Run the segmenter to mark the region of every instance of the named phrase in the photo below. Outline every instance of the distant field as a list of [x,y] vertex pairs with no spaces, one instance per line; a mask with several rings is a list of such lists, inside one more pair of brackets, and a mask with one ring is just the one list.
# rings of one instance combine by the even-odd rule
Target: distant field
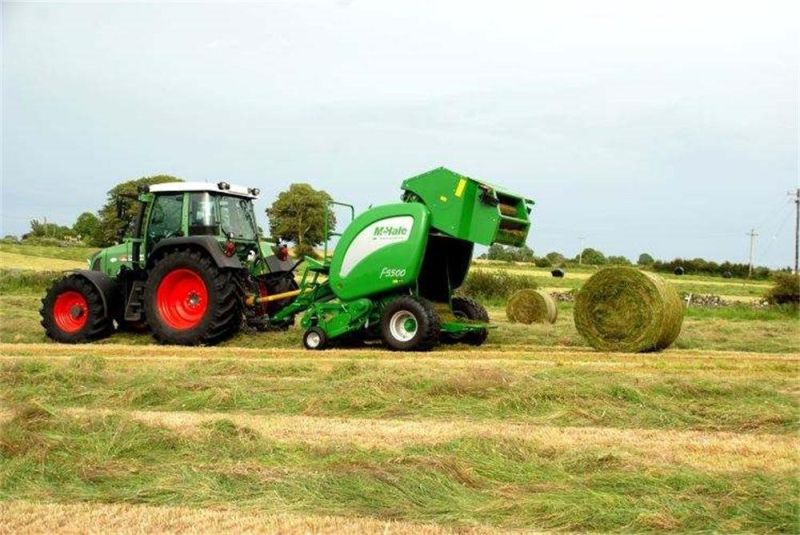
[[[799,532],[800,330],[797,315],[785,310],[738,307],[688,310],[681,335],[671,349],[657,354],[612,354],[587,348],[572,324],[572,303],[560,303],[557,324],[527,326],[506,322],[502,302],[489,303],[489,313],[496,326],[484,347],[451,346],[427,353],[391,353],[379,346],[311,352],[300,348],[300,329],[266,333],[245,332],[215,348],[156,346],[148,334],[118,333],[97,344],[72,346],[49,343],[38,324],[41,293],[53,267],[43,272],[29,271],[3,287],[0,308],[0,532],[43,531],[186,531],[189,527],[233,531],[416,533],[487,532],[498,530],[549,531]],[[764,289],[764,283],[732,283],[710,277],[679,280],[681,288],[734,288],[744,298]],[[569,273],[566,280],[553,279],[546,270],[524,269],[544,285],[563,289],[578,286],[588,272]],[[47,257],[0,249],[0,260],[9,255],[48,261]]]
[[[658,274],[675,285],[679,291],[703,294],[713,294],[723,296],[730,300],[751,300],[763,297],[772,284],[768,281],[758,281],[739,279],[724,279],[719,277],[701,276],[678,276],[670,274]],[[506,271],[512,273],[531,276],[540,287],[557,291],[562,291],[579,288],[596,270],[590,268],[566,269],[565,277],[561,278],[552,277],[549,268],[537,268],[531,265],[517,264],[509,264],[498,262],[475,261],[475,269],[490,271]]]
[[28,245],[0,243],[0,252],[36,257],[41,257],[50,259],[71,260],[79,262],[85,266],[88,258],[97,252],[98,248],[92,247],[62,247],[50,246]]

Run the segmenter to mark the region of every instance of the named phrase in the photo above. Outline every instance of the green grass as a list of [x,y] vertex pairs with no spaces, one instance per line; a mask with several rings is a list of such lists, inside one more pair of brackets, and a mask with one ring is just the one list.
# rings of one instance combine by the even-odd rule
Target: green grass
[[[710,294],[734,297],[757,298],[764,297],[767,291],[773,284],[769,281],[759,281],[740,279],[725,279],[721,277],[694,275],[677,276],[672,274],[656,273],[661,277],[675,285],[677,290],[683,293]],[[599,269],[591,267],[567,268],[565,278],[555,278],[550,275],[550,268],[537,268],[531,264],[479,261],[474,264],[474,269],[481,270],[507,270],[511,273],[521,276],[526,276],[540,288],[549,288],[563,291],[580,288],[584,281]]]
[[1,399],[10,404],[35,402],[57,407],[124,408],[175,411],[253,411],[262,414],[294,414],[381,418],[455,417],[468,413],[472,419],[547,423],[551,425],[633,427],[767,432],[780,433],[798,430],[796,399],[785,392],[792,387],[792,379],[784,375],[787,365],[770,366],[757,384],[737,370],[730,372],[713,367],[692,377],[654,366],[655,376],[637,369],[615,371],[611,377],[606,369],[590,369],[565,363],[558,366],[534,364],[515,366],[471,364],[465,368],[444,360],[443,364],[383,363],[373,360],[344,360],[336,363],[305,361],[281,363],[193,362],[170,366],[129,366],[95,357],[84,359],[77,357],[68,364],[29,359],[0,365],[0,379],[5,386]]
[[0,294],[5,295],[26,295],[30,294],[41,295],[49,288],[53,281],[63,276],[64,273],[56,271],[41,271],[10,269],[0,269]]
[[0,436],[0,498],[75,502],[95,500],[160,505],[190,505],[200,507],[255,507],[262,511],[367,516],[467,526],[478,524],[507,528],[530,528],[581,531],[646,531],[664,529],[679,531],[794,531],[797,527],[798,480],[781,473],[716,473],[675,465],[656,470],[620,455],[588,444],[574,449],[556,449],[516,440],[465,438],[435,445],[410,444],[399,452],[344,446],[322,446],[276,442],[224,419],[206,426],[204,430],[189,437],[155,426],[146,425],[115,415],[98,418],[75,418],[30,408],[4,427]]
[[[156,347],[148,334],[119,333],[92,346],[54,345],[46,339],[39,324],[38,302],[53,273],[0,272],[0,342],[9,342],[0,361],[0,501],[143,504],[354,517],[433,523],[456,528],[475,526],[510,529],[617,532],[797,532],[799,515],[796,449],[800,410],[797,382],[800,347],[797,312],[786,308],[690,308],[673,349],[659,354],[623,355],[591,351],[573,328],[571,303],[560,303],[557,324],[524,326],[505,321],[503,300],[489,300],[489,311],[496,326],[484,348],[457,346],[425,354],[390,353],[375,347],[347,351],[307,352],[300,349],[300,329],[266,333],[244,332],[216,348]],[[448,425],[494,430],[527,425],[522,436],[472,431],[438,440],[429,439]],[[761,290],[761,285],[687,279],[689,285],[747,293]],[[288,430],[304,421],[306,435],[283,434],[257,421],[285,418]],[[586,278],[556,279],[531,271],[541,287],[575,287]],[[416,429],[389,441],[371,426],[408,426]],[[133,411],[159,411],[180,421],[144,420]],[[558,438],[584,432],[566,443]]]
[[[689,309],[680,335],[674,344],[675,348],[722,350],[781,353],[800,353],[800,340],[797,316],[780,309],[749,309],[745,307],[711,309]],[[530,325],[513,324],[506,321],[504,309],[496,302],[489,307],[490,316],[499,328],[490,330],[488,344],[498,347],[511,344],[578,348],[587,346],[572,324],[572,303],[559,303],[559,320],[553,325],[534,324]],[[13,293],[0,296],[0,342],[21,342],[28,343],[49,342],[39,324],[40,292],[32,293]],[[300,347],[301,331],[296,327],[286,331],[261,333],[246,330],[224,343],[224,347],[270,348],[276,347],[293,348]],[[97,343],[142,345],[154,343],[150,334],[118,333]]]
[[48,246],[21,244],[0,243],[0,252],[4,252],[29,256],[79,261],[84,262],[99,249],[95,247],[72,246],[68,247]]

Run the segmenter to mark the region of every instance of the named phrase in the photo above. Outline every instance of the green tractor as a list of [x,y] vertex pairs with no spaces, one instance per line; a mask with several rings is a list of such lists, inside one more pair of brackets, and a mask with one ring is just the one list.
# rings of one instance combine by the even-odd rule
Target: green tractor
[[258,190],[219,185],[180,183],[153,186],[139,195],[141,207],[132,237],[120,245],[103,250],[91,259],[91,270],[78,271],[55,283],[43,301],[42,323],[50,337],[62,342],[82,342],[108,335],[116,327],[149,328],[161,343],[190,344],[214,344],[237,332],[244,322],[259,328],[287,328],[302,313],[303,344],[308,350],[380,340],[394,350],[428,350],[441,342],[480,345],[486,340],[489,319],[485,309],[476,301],[453,294],[467,276],[475,244],[490,245],[496,243],[519,246],[526,242],[532,201],[442,168],[403,181],[403,202],[371,208],[351,222],[342,234],[325,231],[326,235],[340,237],[332,255],[327,255],[327,243],[322,260],[305,258],[305,269],[297,285],[294,264],[287,258],[285,249],[260,241],[251,204]]
[[105,337],[118,328],[134,330],[151,330],[158,342],[184,345],[215,344],[236,333],[244,321],[258,328],[287,327],[293,318],[270,322],[269,317],[288,304],[292,299],[272,299],[251,307],[245,307],[246,295],[273,296],[298,289],[286,248],[260,240],[252,203],[259,193],[258,189],[237,187],[224,182],[214,183],[183,183],[156,184],[141,189],[138,196],[139,210],[131,235],[123,243],[103,249],[90,259],[90,269],[75,271],[52,285],[42,302],[41,322],[48,336],[56,341],[69,343],[86,342]]

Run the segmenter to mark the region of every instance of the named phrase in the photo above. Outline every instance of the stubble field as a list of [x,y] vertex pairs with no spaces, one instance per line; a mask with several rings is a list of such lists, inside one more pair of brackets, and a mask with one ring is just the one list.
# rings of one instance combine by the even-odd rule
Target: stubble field
[[[94,345],[66,346],[47,342],[38,326],[38,293],[6,284],[0,308],[0,532],[86,528],[123,531],[427,532],[516,530],[796,532],[798,528],[798,371],[800,348],[797,317],[782,311],[735,307],[720,310],[690,309],[677,345],[664,353],[643,355],[599,353],[585,346],[572,325],[571,305],[563,302],[556,326],[509,325],[498,302],[489,311],[498,326],[482,349],[455,346],[429,353],[392,353],[376,347],[310,353],[299,348],[300,332],[244,333],[216,348],[178,348],[152,345],[149,335],[119,334]],[[698,289],[721,285],[744,299],[758,293],[757,284],[697,278]],[[581,275],[547,283],[566,288],[580,285]]]

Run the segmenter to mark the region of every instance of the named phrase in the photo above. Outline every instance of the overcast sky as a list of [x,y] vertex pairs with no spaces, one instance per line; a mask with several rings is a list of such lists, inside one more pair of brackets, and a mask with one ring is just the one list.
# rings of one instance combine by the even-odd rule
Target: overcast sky
[[2,234],[26,232],[31,216],[70,225],[81,211],[99,209],[109,188],[122,180],[167,172],[190,180],[221,180],[262,188],[259,212],[291,182],[306,181],[362,208],[398,199],[402,179],[442,165],[525,194],[536,201],[529,243],[539,254],[554,250],[576,255],[581,235],[585,245],[634,258],[644,251],[663,258],[683,256],[746,261],[750,227],[758,231],[757,262],[782,267],[793,262],[793,209],[786,192],[798,186],[798,45],[800,2],[634,1],[574,2],[294,1],[256,3],[2,3]]

